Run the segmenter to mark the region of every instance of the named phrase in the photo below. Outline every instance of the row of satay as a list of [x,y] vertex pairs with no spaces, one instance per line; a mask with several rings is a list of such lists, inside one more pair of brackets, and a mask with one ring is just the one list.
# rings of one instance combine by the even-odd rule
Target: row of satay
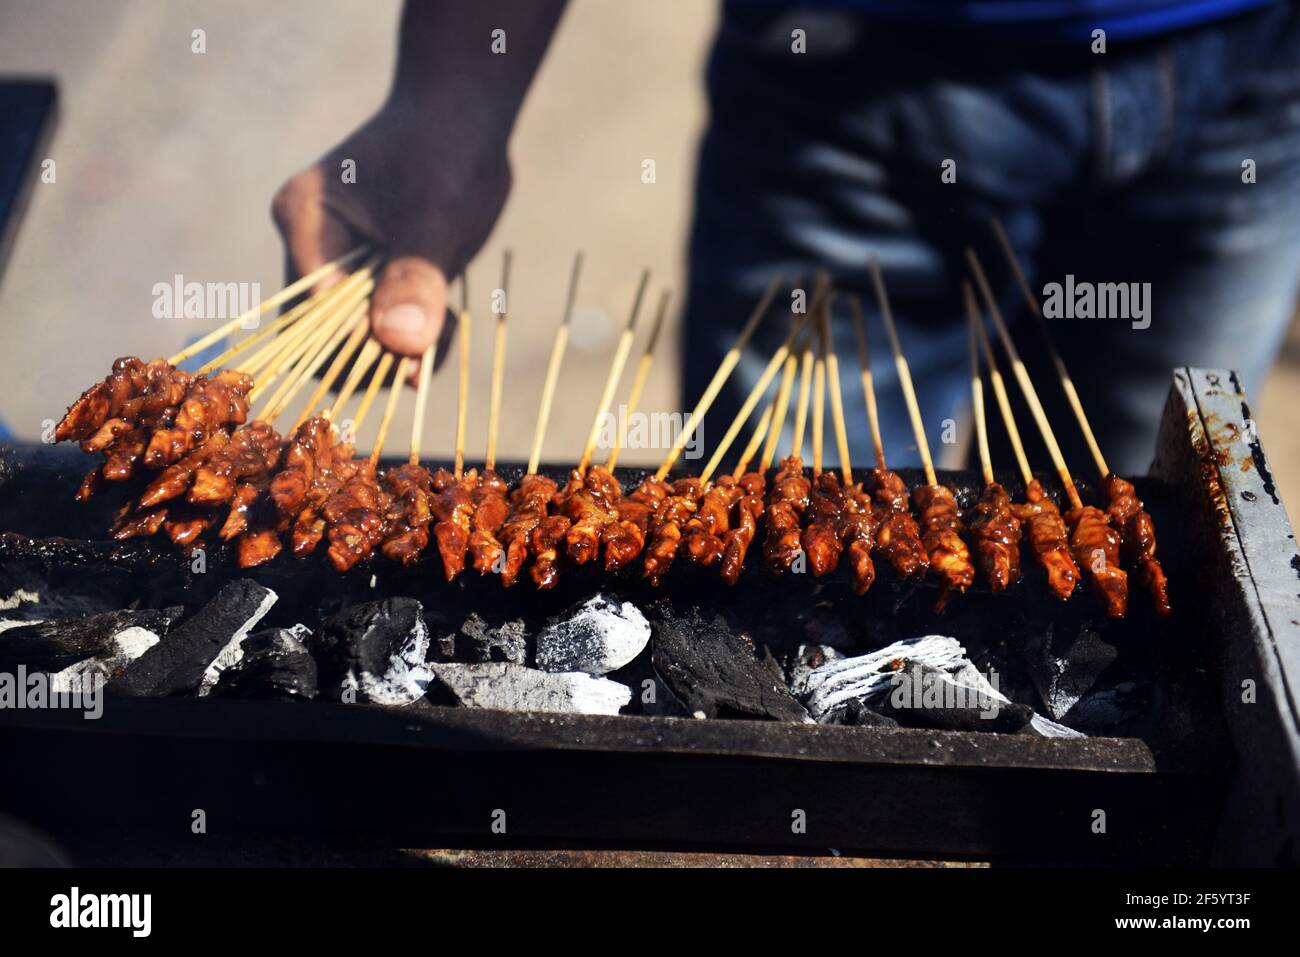
[[433,539],[448,581],[469,566],[513,586],[525,569],[538,588],[552,588],[564,566],[600,562],[609,573],[640,563],[643,578],[657,586],[675,562],[718,568],[722,580],[735,585],[752,548],[771,572],[831,573],[843,561],[857,594],[870,589],[881,561],[902,579],[932,574],[945,594],[966,590],[980,574],[994,592],[1020,580],[1022,546],[1043,567],[1050,590],[1064,600],[1088,577],[1112,618],[1126,614],[1127,568],[1135,571],[1161,613],[1168,612],[1167,586],[1157,558],[1152,524],[1129,483],[1113,475],[1106,480],[1107,509],[1085,506],[1063,515],[1037,480],[1029,484],[1024,502],[1013,503],[1002,486],[990,482],[966,517],[951,489],[937,483],[909,489],[895,472],[878,466],[847,486],[834,471],[809,475],[797,454],[780,461],[770,479],[761,469],[714,480],[647,478],[626,495],[611,472],[599,466],[573,472],[565,486],[539,474],[526,474],[513,491],[494,470],[430,471],[414,462],[383,471],[337,438],[328,417],[310,417],[284,439],[263,421],[246,424],[251,378],[234,370],[196,377],[159,360],[117,360],[110,375],[80,396],[56,428],[56,440],[78,440],[83,450],[104,456],[77,492],[83,502],[106,483],[138,478],[145,483],[141,495],[118,512],[112,534],[123,539],[163,533],[184,549],[196,548],[209,532],[234,545],[242,568],[263,564],[284,549],[305,557],[324,543],[331,563],[342,572],[378,553],[404,565],[417,561]]

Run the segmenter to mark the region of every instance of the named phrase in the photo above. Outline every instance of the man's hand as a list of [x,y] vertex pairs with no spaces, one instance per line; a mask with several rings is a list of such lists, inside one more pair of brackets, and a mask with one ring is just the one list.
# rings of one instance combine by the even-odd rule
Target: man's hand
[[[366,242],[383,251],[388,259],[372,293],[370,318],[375,339],[396,353],[418,357],[433,342],[446,342],[453,330],[446,318],[448,284],[481,248],[503,208],[510,186],[507,143],[517,112],[564,7],[565,0],[480,0],[464,4],[408,0],[402,19],[396,77],[387,101],[374,117],[319,162],[290,178],[276,193],[271,209],[286,246],[287,272],[301,276]],[[320,282],[320,289],[342,278],[340,274]]]

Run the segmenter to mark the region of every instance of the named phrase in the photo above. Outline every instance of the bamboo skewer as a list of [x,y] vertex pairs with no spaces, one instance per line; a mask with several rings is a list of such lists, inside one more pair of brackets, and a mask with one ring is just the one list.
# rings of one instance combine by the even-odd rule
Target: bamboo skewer
[[411,357],[402,356],[397,365],[390,387],[390,393],[381,420],[370,458],[371,466],[377,465],[381,457],[384,443],[399,400],[402,394],[404,382],[407,376]]
[[642,273],[628,320],[619,338],[611,365],[598,404],[589,435],[577,468],[579,474],[585,475],[599,438],[602,423],[614,398],[614,394],[632,347],[636,324],[643,296],[649,279],[650,271],[646,268]]
[[909,366],[902,350],[877,258],[872,257],[869,265],[882,317],[894,356],[896,366],[928,485],[934,486],[938,484],[925,433]]
[[829,305],[822,315],[823,335],[825,339],[826,364],[829,396],[843,483],[846,488],[852,483],[852,469],[846,422],[844,412],[838,361],[834,346],[829,317],[830,309]]
[[[812,473],[815,478],[822,473],[826,377],[826,339],[820,333],[820,329],[815,329],[813,334],[818,344],[813,366],[812,423]],[[820,315],[813,318],[814,325],[819,325]]]
[[353,422],[352,432],[354,439],[360,432],[370,409],[373,404],[389,370],[395,362],[395,357],[393,353],[384,351],[374,374],[359,406]]
[[747,471],[750,463],[767,435],[773,417],[776,404],[776,396],[768,404],[758,422],[748,443],[742,453],[732,474],[732,478],[739,479]]
[[367,304],[362,302],[339,324],[319,350],[305,353],[299,364],[280,386],[275,397],[268,401],[263,417],[268,422],[274,421],[287,407],[350,333],[356,328],[364,329],[367,322]]
[[322,266],[285,287],[254,308],[218,327],[167,360],[173,366],[194,356],[232,332],[242,327],[247,321],[268,311],[288,301],[334,271],[342,268],[368,251],[366,246],[357,248],[333,261]]
[[980,317],[973,290],[968,282],[963,282],[963,297],[968,317],[968,345],[971,375],[972,407],[976,433],[978,451],[983,481],[986,486],[994,484],[994,478],[988,441],[985,413],[983,383],[980,370],[976,330]]
[[1037,300],[1029,285],[1018,258],[999,220],[995,216],[992,220],[993,230],[1038,327],[1062,385],[1063,390],[1077,420],[1100,475],[1104,480],[1111,473],[1085,413],[1075,385],[1061,356],[1053,343]]
[[858,348],[861,382],[877,467],[884,470],[887,466],[884,452],[873,378],[870,363],[870,356],[864,316],[859,298],[853,295],[851,302]]
[[992,293],[981,265],[973,250],[967,246],[965,253],[979,290],[1003,345],[1015,375],[1046,445],[1061,482],[1074,509],[1079,509],[1083,506],[1080,497],[1027,370],[1017,351]]
[[504,375],[504,361],[507,339],[507,326],[506,322],[509,305],[509,276],[512,258],[511,250],[505,249],[503,256],[503,266],[501,290],[503,299],[502,308],[497,317],[495,328],[491,383],[489,401],[489,413],[487,443],[485,458],[485,471],[494,470],[495,465]]
[[467,430],[467,417],[469,393],[471,336],[471,321],[468,303],[467,275],[462,272],[462,306],[458,320],[459,344],[459,367],[457,413],[457,422],[454,459],[454,475],[458,479],[463,475],[464,453]]
[[810,336],[804,343],[800,365],[799,392],[793,429],[791,452],[792,456],[802,459],[803,447],[803,438],[808,416],[811,392],[813,369],[813,359]]
[[998,368],[993,350],[982,321],[977,315],[975,326],[988,369],[989,380],[1023,480],[1027,486],[1032,481],[1033,476],[1014,417],[1004,380]]
[[409,464],[413,466],[419,463],[424,424],[430,386],[436,343],[428,345],[422,356],[418,376],[418,381],[408,460]]
[[373,287],[375,281],[367,279],[331,305],[314,326],[309,326],[297,334],[286,337],[286,344],[254,376],[255,386],[249,397],[251,402],[256,400],[279,377],[292,369],[290,379],[300,370],[342,324],[346,323],[358,305],[363,304]]
[[358,322],[313,392],[307,401],[295,422],[295,426],[304,421],[317,407],[318,403],[330,389],[368,335],[368,323]]
[[575,257],[571,273],[566,307],[552,347],[535,428],[533,444],[529,461],[527,474],[536,474],[540,459],[545,434],[549,420],[551,408],[568,339],[577,286],[583,260],[583,253],[579,252]]
[[605,469],[612,473],[621,450],[625,445],[627,438],[627,425],[636,409],[645,386],[652,365],[654,352],[672,295],[668,290],[664,290],[661,295],[659,305],[649,338],[645,346],[632,382],[619,429],[617,441],[606,462]]
[[707,465],[700,475],[701,483],[707,483],[766,391],[777,372],[783,366],[798,333],[807,317],[803,317],[793,325],[784,343],[776,350],[757,381],[750,391]]
[[665,460],[656,473],[656,478],[661,481],[665,478],[687,443],[692,439],[702,417],[706,414],[740,359],[742,351],[771,305],[781,285],[782,277],[778,275],[773,278],[731,349],[726,353],[716,372],[692,411],[683,430],[678,436]]
[[331,420],[336,419],[342,408],[354,393],[360,382],[382,352],[382,348],[377,341],[372,338],[368,338],[347,376],[343,385],[338,394],[334,403],[327,414]]
[[775,406],[772,424],[768,432],[760,463],[760,472],[766,473],[774,458],[787,413],[791,394],[798,366],[798,359],[793,351],[786,358],[781,382],[775,400]]

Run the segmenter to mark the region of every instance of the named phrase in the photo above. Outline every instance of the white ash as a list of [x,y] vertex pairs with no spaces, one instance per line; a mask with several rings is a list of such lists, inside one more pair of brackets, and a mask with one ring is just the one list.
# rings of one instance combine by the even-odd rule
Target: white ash
[[807,680],[817,668],[834,661],[842,660],[845,655],[832,646],[821,644],[800,644],[796,650],[790,669],[789,681],[792,694],[798,697],[807,692]]
[[429,648],[429,630],[422,617],[416,616],[411,630],[396,653],[389,660],[387,668],[381,675],[351,666],[340,682],[344,701],[366,701],[379,704],[400,706],[407,705],[423,697],[433,676],[430,665],[425,662]]
[[131,626],[112,636],[113,652],[105,657],[85,659],[51,675],[51,688],[55,691],[70,691],[85,686],[83,682],[92,675],[99,674],[106,678],[135,660],[161,639],[159,635],[142,627]]
[[614,601],[603,595],[596,595],[586,601],[574,612],[549,623],[537,637],[536,664],[541,670],[554,673],[583,672],[594,675],[602,675],[627,665],[639,655],[649,642],[651,631],[650,624],[638,608],[629,601]]
[[266,588],[261,602],[251,615],[234,633],[227,643],[204,671],[197,694],[205,697],[216,684],[222,672],[240,661],[243,656],[242,643],[244,639],[269,611],[278,599],[278,594]]
[[614,715],[630,702],[632,693],[630,688],[613,680],[584,673],[551,673],[503,662],[470,664],[436,664],[431,666],[436,677],[462,707],[514,711]]

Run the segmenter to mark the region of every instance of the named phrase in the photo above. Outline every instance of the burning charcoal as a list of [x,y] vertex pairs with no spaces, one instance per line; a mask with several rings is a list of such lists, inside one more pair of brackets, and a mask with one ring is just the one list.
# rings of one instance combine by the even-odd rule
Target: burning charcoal
[[526,627],[522,619],[517,618],[489,621],[475,611],[471,611],[462,624],[456,639],[456,657],[478,662],[506,662],[524,665],[527,656]]
[[538,668],[551,672],[583,672],[595,675],[603,675],[627,665],[640,654],[650,639],[650,625],[638,608],[629,601],[615,602],[602,595],[596,595],[582,604],[577,610],[553,620],[540,633],[537,640],[536,661]]
[[880,650],[861,656],[830,661],[815,670],[805,678],[800,699],[818,722],[827,721],[851,700],[858,700],[869,706],[893,688],[896,673],[913,662],[954,671],[965,662],[964,649],[955,639],[933,635],[893,643]]
[[899,722],[891,717],[875,712],[860,701],[852,700],[843,707],[828,717],[825,723],[847,726],[899,727]]
[[422,697],[433,674],[426,662],[430,641],[420,602],[410,598],[392,598],[354,606],[329,618],[312,641],[312,649],[317,659],[321,697],[348,703],[373,703],[389,705],[408,705]]
[[242,655],[240,645],[244,638],[269,610],[278,598],[274,592],[250,580],[240,579],[227,584],[216,596],[186,622],[148,650],[129,666],[121,677],[109,685],[111,690],[130,695],[163,696],[187,693],[201,688],[203,694],[215,684],[221,670],[237,662]]
[[751,644],[736,635],[721,616],[703,617],[696,607],[684,616],[672,611],[656,615],[653,630],[652,663],[662,683],[688,713],[709,718],[746,717],[795,722],[808,722],[808,716],[790,694],[779,668],[769,659],[760,661]]
[[844,655],[832,647],[824,645],[806,644],[799,646],[790,658],[787,667],[788,678],[791,691],[797,697],[805,691],[807,678],[816,669],[829,662],[842,659]]
[[315,697],[317,688],[317,664],[302,642],[311,632],[303,626],[297,625],[290,629],[269,629],[249,635],[242,643],[243,656],[239,662],[222,672],[211,695],[250,699],[307,700]]
[[1076,632],[1072,629],[1063,634],[1051,626],[1027,644],[1026,651],[1031,677],[1051,718],[1062,719],[1094,687],[1102,674],[1119,656],[1118,650],[1095,631],[1086,627]]
[[1116,728],[1139,717],[1151,701],[1151,687],[1149,682],[1121,682],[1110,688],[1090,692],[1079,699],[1064,717],[1072,726],[1090,734],[1114,734]]
[[81,665],[83,671],[98,661],[103,667],[90,668],[108,674],[132,661],[166,634],[171,624],[181,617],[183,609],[174,607],[162,610],[127,610],[110,612],[79,618],[20,625],[0,633],[0,671],[12,671],[19,664],[24,664],[29,672],[38,671],[56,673]]
[[554,673],[541,671],[514,664],[493,662],[473,664],[436,664],[431,667],[438,680],[462,707],[520,711],[615,715],[631,701],[631,689],[613,680],[584,673]]

